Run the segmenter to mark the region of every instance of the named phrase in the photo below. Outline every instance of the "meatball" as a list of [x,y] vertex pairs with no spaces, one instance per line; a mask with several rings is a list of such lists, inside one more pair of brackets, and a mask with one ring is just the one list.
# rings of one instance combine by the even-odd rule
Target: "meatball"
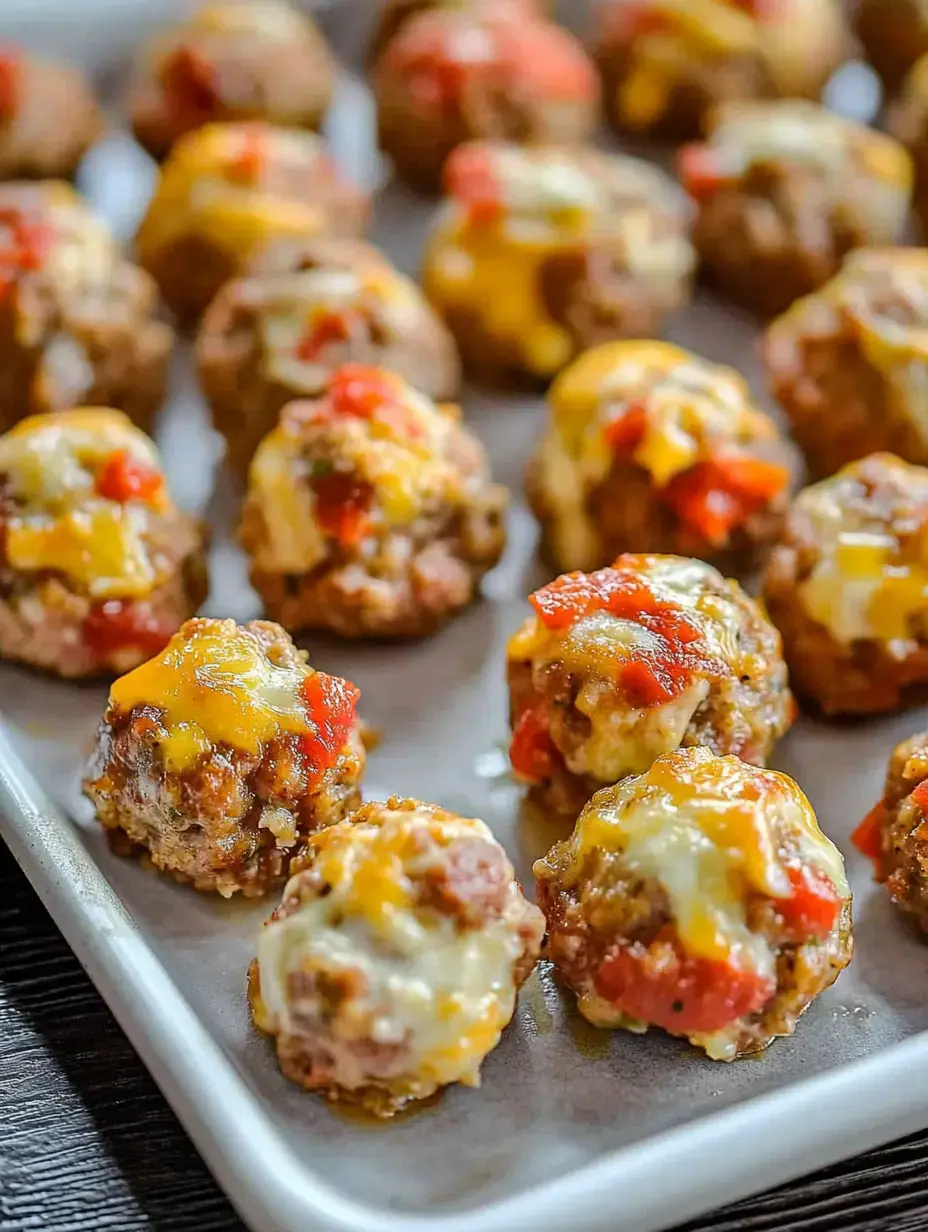
[[523,14],[532,15],[549,11],[553,0],[379,0],[379,7],[370,48],[369,59],[372,66],[394,37],[413,18],[426,11],[462,9],[475,9],[481,7],[498,12],[502,8],[511,8]]
[[577,993],[580,1013],[597,1026],[642,1032],[652,1025],[686,1039],[714,1060],[727,1061],[764,1050],[776,1037],[792,1035],[800,1016],[852,959],[851,897],[840,852],[819,828],[814,812],[799,787],[786,775],[749,766],[734,756],[719,756],[702,746],[662,754],[647,772],[597,792],[580,815],[573,834],[535,864],[539,900],[548,925],[548,954],[566,983]]
[[868,814],[852,836],[854,843],[862,853],[873,861],[877,880],[885,884],[895,905],[901,910],[913,916],[921,929],[928,932],[928,828],[925,823],[928,816],[928,734],[920,733],[897,744],[890,758],[882,799]]
[[275,238],[358,235],[365,229],[369,205],[367,197],[341,177],[317,134],[253,123],[241,124],[208,124],[178,140],[161,170],[159,182],[136,239],[141,264],[153,274],[167,303],[185,326],[195,323],[225,280],[241,274],[253,256]]
[[888,129],[893,136],[907,147],[913,160],[915,174],[914,207],[920,221],[923,235],[928,234],[928,52],[917,61],[904,83],[901,97],[888,113]]
[[206,598],[207,584],[200,523],[175,509],[167,490],[155,446],[118,411],[96,408],[66,411],[25,419],[0,438],[0,656],[71,678],[125,672],[161,649]]
[[786,448],[773,422],[754,406],[746,383],[740,375],[666,343],[625,341],[608,344],[585,353],[561,374],[550,392],[550,423],[529,466],[527,484],[530,503],[541,524],[544,553],[558,571],[599,569],[629,549],[696,556],[743,573],[752,572],[778,536],[786,506],[789,477]]
[[686,203],[664,172],[639,160],[586,149],[526,149],[504,144],[476,144],[460,148],[448,161],[445,179],[451,199],[433,232],[426,254],[424,276],[426,291],[455,334],[467,371],[488,383],[501,385],[547,382],[583,349],[620,337],[641,338],[658,333],[664,314],[688,301],[694,256],[687,234]]
[[358,806],[365,759],[356,710],[358,688],[340,678],[314,671],[283,630],[270,622],[254,621],[240,627],[235,621],[198,618],[184,624],[162,653],[113,683],[83,787],[114,846],[126,854],[142,849],[156,868],[201,891],[258,896],[287,879],[290,860],[316,830],[337,823]]
[[733,753],[761,766],[795,713],[778,634],[753,600],[708,564],[675,556],[625,554],[610,569],[564,575],[529,596],[534,612],[508,643],[512,767],[542,807],[574,817],[596,789],[647,769],[656,758],[681,746],[706,745],[718,754]]
[[789,418],[792,430],[816,476],[830,475],[846,464],[879,450],[888,450],[913,462],[928,463],[928,429],[922,408],[928,360],[928,254],[921,248],[860,249],[848,255],[840,272],[817,292],[803,298],[767,329],[763,351],[772,391]]
[[68,184],[49,182],[0,184],[0,431],[25,416],[84,404],[115,406],[144,428],[148,428],[163,399],[174,334],[168,325],[155,317],[158,290],[149,275],[125,259],[112,235]]
[[288,404],[278,425],[262,442],[251,465],[240,539],[251,559],[251,579],[269,615],[290,630],[329,629],[345,637],[422,636],[432,632],[475,598],[483,575],[498,562],[505,540],[502,519],[507,500],[506,489],[491,482],[483,447],[460,423],[457,407],[433,404],[393,373],[352,363],[335,371],[322,398]]
[[923,0],[856,0],[856,33],[865,50],[867,57],[890,92],[896,91],[909,71],[922,54],[928,53],[928,9]]
[[424,192],[439,190],[443,165],[451,151],[466,141],[483,138],[534,145],[552,143],[570,146],[584,142],[594,131],[598,115],[599,87],[597,72],[578,41],[564,30],[523,6],[484,4],[434,8],[410,19],[390,42],[374,69],[373,84],[377,100],[380,144],[404,179]]
[[735,103],[717,108],[707,142],[682,148],[678,167],[685,188],[698,204],[693,240],[707,274],[725,294],[762,313],[772,315],[786,310],[794,300],[817,289],[836,273],[845,254],[854,247],[894,243],[905,225],[912,185],[912,163],[905,149],[892,138],[806,102],[782,101],[767,103]]
[[650,135],[677,141],[697,138],[703,133],[711,107],[728,101],[788,97],[818,98],[825,82],[848,52],[848,36],[838,0],[607,0],[601,10],[597,57],[604,83],[606,116],[620,133]]
[[351,819],[312,836],[278,908],[264,926],[248,983],[255,1025],[274,1037],[280,1067],[289,1079],[332,1100],[350,1101],[383,1118],[451,1083],[479,1086],[479,1069],[513,1015],[518,989],[535,966],[545,925],[540,911],[524,898],[507,855],[483,821],[466,819],[431,804],[397,798],[365,805]]
[[30,56],[6,45],[0,52],[0,179],[68,179],[73,176],[87,149],[96,142],[103,129],[102,115],[84,74],[74,67]]
[[887,712],[925,697],[928,683],[928,569],[924,549],[928,528],[928,469],[912,466],[888,454],[877,454],[849,465],[834,476],[800,492],[788,515],[781,543],[772,551],[762,587],[767,610],[781,632],[792,684],[798,693],[829,715]]
[[278,125],[317,129],[321,124],[334,92],[334,68],[327,45],[311,19],[281,0],[235,1],[209,4],[183,25],[153,40],[144,52],[130,102],[133,131],[138,141],[154,157],[161,160],[181,136],[212,121],[264,120]]
[[252,263],[245,275],[224,285],[205,315],[198,338],[197,353],[200,383],[212,409],[215,428],[226,437],[228,459],[237,470],[245,470],[261,439],[276,426],[282,407],[292,399],[322,395],[333,371],[348,361],[382,366],[398,373],[432,399],[454,398],[460,385],[460,365],[454,340],[414,283],[400,274],[375,249],[360,241],[347,239],[278,241]]

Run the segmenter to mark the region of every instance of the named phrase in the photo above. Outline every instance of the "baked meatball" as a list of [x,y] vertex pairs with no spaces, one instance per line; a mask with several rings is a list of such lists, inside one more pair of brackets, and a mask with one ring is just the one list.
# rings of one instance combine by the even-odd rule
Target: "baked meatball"
[[103,130],[102,116],[89,84],[82,73],[75,67],[44,60],[5,45],[0,52],[0,179],[71,179],[88,148],[95,143]]
[[838,0],[609,0],[601,6],[596,56],[603,77],[605,110],[609,120],[619,132],[655,136],[676,141],[700,137],[712,106],[732,100],[796,97],[818,98],[826,81],[848,52],[848,36]]
[[290,630],[329,629],[345,637],[423,636],[433,631],[476,598],[483,575],[498,562],[506,539],[502,523],[507,490],[491,482],[483,446],[461,425],[457,407],[434,404],[393,373],[352,363],[335,371],[322,398],[291,403],[283,410],[279,424],[260,445],[251,467],[240,539],[250,557],[252,582],[270,616]]
[[639,160],[588,149],[524,149],[508,144],[479,143],[459,148],[448,161],[445,178],[450,199],[433,232],[425,257],[424,282],[427,292],[456,337],[467,371],[492,385],[548,381],[583,349],[621,337],[641,338],[657,334],[664,314],[688,300],[694,255],[687,236],[686,203],[664,172]]
[[923,0],[856,0],[856,33],[869,60],[890,92],[896,91],[909,71],[921,55],[928,52],[928,4]]
[[707,143],[685,146],[679,154],[680,179],[698,207],[692,238],[708,277],[728,296],[769,316],[786,310],[796,298],[815,290],[835,274],[847,252],[854,247],[894,243],[905,225],[912,185],[911,157],[896,140],[807,102],[789,101],[733,104],[716,109]]
[[489,139],[535,145],[553,143],[568,146],[582,143],[592,134],[599,114],[599,83],[595,68],[578,41],[568,32],[522,6],[503,5],[437,7],[411,18],[390,42],[374,68],[373,85],[377,100],[380,143],[402,178],[423,191],[438,191],[445,159],[459,145],[469,140]]
[[312,836],[278,908],[264,926],[248,983],[255,1025],[275,1038],[278,1061],[287,1078],[334,1101],[350,1101],[383,1118],[453,1082],[478,1087],[480,1064],[498,1042],[515,1009],[517,990],[535,966],[544,929],[542,913],[523,896],[506,853],[482,821],[463,818],[434,805],[397,798],[366,805],[347,821]]
[[396,372],[434,400],[455,398],[460,384],[460,365],[454,340],[416,286],[367,243],[351,239],[279,240],[253,262],[244,276],[224,284],[205,315],[196,345],[200,384],[211,407],[216,428],[226,438],[228,459],[237,470],[245,470],[261,439],[276,425],[283,406],[294,398],[322,395],[333,371],[347,362],[381,366]]
[[883,448],[914,462],[928,464],[928,428],[922,407],[928,370],[928,253],[922,248],[857,249],[848,256],[840,272],[817,292],[803,298],[768,327],[764,342],[764,356],[772,390],[790,420],[791,428],[816,477],[832,474],[845,464]]
[[380,0],[368,59],[373,66],[391,40],[411,19],[426,11],[457,9],[473,9],[481,7],[498,11],[503,8],[511,8],[525,15],[536,15],[549,11],[552,6],[552,0]]
[[889,454],[876,454],[848,466],[834,476],[800,492],[788,515],[781,543],[771,553],[762,588],[768,613],[781,632],[792,684],[798,693],[829,715],[879,713],[924,698],[928,681],[928,561],[924,552],[928,536],[928,469],[909,465]]
[[186,23],[157,38],[144,50],[130,102],[133,131],[138,141],[154,157],[161,160],[181,136],[212,121],[264,120],[282,126],[317,129],[321,124],[334,91],[334,70],[328,47],[311,18],[281,0],[234,0],[206,5]]
[[273,239],[330,235],[360,235],[366,224],[369,206],[368,198],[341,176],[317,134],[259,124],[207,124],[178,140],[161,170],[158,185],[136,238],[141,264],[153,274],[167,303],[185,326],[196,322],[224,281],[243,272],[251,259]]
[[925,823],[928,816],[928,734],[920,733],[903,741],[896,746],[890,758],[882,799],[867,815],[852,836],[854,843],[861,852],[873,861],[877,880],[885,884],[896,907],[913,916],[921,929],[928,932],[928,827]]
[[508,649],[512,767],[542,807],[575,817],[596,789],[647,769],[657,757],[680,746],[705,745],[718,754],[735,754],[761,766],[795,713],[778,634],[752,599],[708,564],[675,556],[625,554],[613,566],[589,574],[567,573],[529,596],[534,612],[510,641]]
[[916,62],[904,83],[901,96],[888,113],[888,131],[907,147],[913,160],[915,175],[914,206],[920,222],[923,236],[928,235],[928,52]]
[[527,479],[528,497],[542,528],[543,553],[558,572],[600,568],[628,550],[697,556],[741,574],[754,571],[779,533],[786,506],[789,477],[786,448],[773,422],[754,405],[747,384],[739,374],[666,343],[625,341],[608,344],[585,353],[560,375],[549,394],[549,425],[530,464]]
[[0,184],[0,431],[24,416],[86,404],[114,406],[146,429],[163,399],[173,337],[170,327],[155,317],[158,290],[149,275],[125,259],[112,235],[68,184],[52,182]]
[[126,854],[142,848],[156,868],[201,891],[258,896],[287,879],[290,857],[303,848],[314,831],[338,822],[359,805],[365,758],[356,710],[358,688],[340,678],[314,671],[283,630],[271,623],[197,618],[183,625],[162,653],[113,683],[83,787],[115,848]]
[[577,993],[579,1012],[597,1026],[643,1032],[651,1025],[683,1037],[713,1060],[728,1061],[764,1050],[776,1037],[792,1035],[800,1016],[852,959],[851,898],[841,854],[821,830],[807,798],[790,778],[696,746],[664,754],[644,773],[597,792],[581,813],[572,836],[535,863],[539,901],[548,922],[548,954],[564,981]]
[[95,407],[27,418],[0,438],[0,656],[71,678],[125,672],[164,647],[173,633],[201,605],[208,591],[200,523],[175,509],[167,490],[154,444],[117,411]]

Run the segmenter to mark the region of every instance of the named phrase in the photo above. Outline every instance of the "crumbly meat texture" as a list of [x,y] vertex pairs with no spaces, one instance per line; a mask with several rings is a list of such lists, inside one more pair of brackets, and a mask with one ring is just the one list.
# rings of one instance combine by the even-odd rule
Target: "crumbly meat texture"
[[[334,765],[313,782],[296,736],[285,734],[267,742],[257,754],[220,741],[199,752],[194,764],[177,772],[166,767],[164,756],[164,712],[157,706],[138,705],[126,712],[110,705],[103,717],[83,786],[114,848],[125,854],[146,854],[156,868],[201,891],[215,891],[227,897],[239,891],[246,897],[260,896],[287,878],[290,860],[311,832],[339,821],[359,805],[365,756],[357,723]],[[280,628],[267,621],[252,621],[245,628],[259,640],[272,663],[301,667],[307,658]]]
[[920,0],[859,0],[855,14],[855,32],[863,47],[867,58],[879,75],[890,93],[895,93],[902,84],[904,78],[920,56],[928,51],[928,16]]
[[[374,247],[350,238],[276,242],[254,260],[243,278],[231,280],[222,288],[205,315],[196,341],[199,382],[210,406],[214,425],[226,440],[228,464],[236,471],[244,473],[261,439],[276,425],[282,408],[294,398],[319,395],[333,370],[348,361],[384,367],[401,375],[437,402],[455,398],[460,386],[460,363],[453,337],[412,283],[401,277]],[[338,319],[345,327],[324,336],[311,364],[295,361],[302,338]],[[318,287],[293,288],[294,276],[319,272]],[[292,345],[290,324],[306,318],[305,331]],[[269,334],[279,321],[291,351]]]
[[158,290],[150,275],[121,257],[114,241],[66,184],[0,184],[0,250],[14,243],[18,227],[31,228],[50,237],[45,259],[16,270],[0,303],[0,432],[26,416],[83,405],[110,406],[124,411],[137,425],[147,430],[163,401],[174,336],[169,324],[157,318]]
[[[805,496],[801,494],[788,516],[782,541],[772,552],[763,579],[764,605],[781,635],[792,686],[799,696],[828,715],[864,715],[891,711],[917,702],[925,696],[928,683],[928,617],[923,608],[902,609],[900,596],[889,594],[884,602],[886,615],[899,607],[905,627],[893,637],[862,636],[839,639],[826,624],[812,616],[802,600],[802,590],[824,559],[817,525],[804,508]],[[851,467],[855,480],[844,484],[839,500],[850,529],[858,522],[878,523],[903,546],[917,551],[928,507],[928,472],[913,467],[900,477],[897,460],[888,455],[874,455]],[[849,597],[863,582],[851,573],[841,584]]]
[[840,273],[819,292],[804,298],[767,329],[763,353],[772,392],[788,416],[793,435],[804,452],[814,477],[831,475],[846,464],[882,450],[919,464],[928,464],[928,431],[922,422],[917,381],[925,361],[920,339],[928,319],[928,265],[919,249],[875,249],[852,253]]
[[270,16],[263,23],[260,6],[255,6],[254,21],[236,19],[245,6],[234,3],[212,5],[209,22],[199,18],[156,40],[145,52],[130,98],[132,129],[137,140],[154,158],[161,160],[180,137],[205,123],[262,120],[281,125],[318,129],[322,124],[334,90],[335,78],[332,56],[321,34],[309,18],[297,14],[286,4],[266,5]]
[[[526,5],[504,4],[496,6],[471,5],[427,10],[408,20],[377,61],[372,80],[377,101],[379,142],[401,177],[422,192],[438,192],[447,156],[460,144],[477,138],[531,144],[581,145],[594,131],[599,109],[599,80],[580,43],[572,35],[535,13]],[[477,60],[454,50],[475,45],[486,49]]]
[[928,778],[928,734],[920,733],[897,745],[891,754],[880,809],[877,845],[879,852],[876,862],[878,879],[884,882],[896,906],[913,917],[923,931],[928,932],[928,841],[925,804],[913,798],[913,794]]
[[[278,1061],[288,1079],[335,1102],[352,1104],[375,1116],[390,1117],[416,1099],[428,1098],[442,1083],[429,1066],[423,1073],[416,1068],[416,1039],[410,1031],[404,1039],[380,1039],[390,1012],[389,994],[374,986],[363,966],[354,967],[342,959],[330,970],[314,959],[304,972],[287,971],[283,993],[288,1005],[289,1029],[270,1012],[261,988],[269,986],[257,958],[249,969],[248,994],[257,1027],[274,1037]],[[466,944],[468,937],[505,933],[511,955],[505,976],[510,988],[494,987],[492,997],[513,996],[535,968],[545,927],[540,911],[523,897],[505,851],[486,829],[438,842],[432,826],[458,827],[461,819],[441,808],[395,797],[385,803],[367,804],[351,817],[351,826],[362,832],[373,822],[390,825],[399,820],[427,816],[433,825],[411,833],[403,859],[404,894],[411,896],[413,917],[436,935],[436,945],[448,943],[443,928]],[[326,883],[311,852],[296,862],[282,902],[267,923],[269,930],[284,924],[334,888]],[[401,961],[387,940],[378,942],[378,959],[392,962],[397,986],[404,978]],[[443,1073],[443,1080],[476,1083],[476,1072]],[[424,1005],[428,984],[418,984],[416,1000]],[[496,1044],[488,1039],[483,1053]],[[472,994],[461,987],[462,999]]]
[[0,113],[0,180],[71,178],[88,148],[98,139],[103,129],[102,114],[86,79],[76,68],[12,52],[0,55],[0,72],[12,105],[10,114]]

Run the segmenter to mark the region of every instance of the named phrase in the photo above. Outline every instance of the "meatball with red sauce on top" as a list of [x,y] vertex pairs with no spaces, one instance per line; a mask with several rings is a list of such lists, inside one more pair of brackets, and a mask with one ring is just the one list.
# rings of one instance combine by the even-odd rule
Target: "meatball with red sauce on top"
[[161,653],[113,683],[83,787],[112,843],[120,852],[144,851],[156,868],[203,891],[258,896],[287,879],[290,861],[316,830],[340,821],[360,804],[360,784],[366,762],[356,710],[359,689],[345,680],[315,671],[281,628],[263,620],[240,626],[233,621],[199,618],[186,622]]

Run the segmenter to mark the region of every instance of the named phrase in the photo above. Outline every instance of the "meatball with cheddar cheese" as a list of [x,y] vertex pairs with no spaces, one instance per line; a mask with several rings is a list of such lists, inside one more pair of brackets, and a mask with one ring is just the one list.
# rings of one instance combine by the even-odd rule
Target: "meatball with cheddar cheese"
[[606,0],[600,11],[597,56],[603,79],[606,114],[618,132],[680,140],[700,137],[712,107],[731,100],[788,97],[818,98],[828,77],[846,55],[848,39],[839,0]]
[[344,179],[328,155],[321,138],[314,133],[256,123],[208,124],[187,134],[176,143],[162,167],[156,190],[136,236],[140,262],[155,278],[168,305],[184,325],[194,325],[224,282],[242,272],[250,260],[273,239],[359,235],[366,227],[369,198]]
[[516,775],[530,787],[533,799],[547,809],[574,816],[598,788],[647,769],[657,757],[681,746],[704,745],[719,754],[735,754],[761,766],[792,720],[794,711],[778,634],[754,601],[707,563],[675,556],[625,554],[604,570],[565,574],[529,596],[533,613],[508,643],[508,667],[512,737],[509,756]]
[[169,495],[154,444],[117,411],[92,407],[27,418],[0,438],[0,657],[73,678],[125,672],[158,651],[205,600],[207,589],[203,539],[199,522],[177,510]]
[[73,178],[85,153],[101,135],[103,123],[101,110],[84,75],[73,66],[46,60],[8,45],[0,48],[0,180],[17,179],[43,180]]
[[713,1060],[726,1061],[763,1051],[776,1037],[792,1035],[800,1016],[852,959],[851,898],[841,853],[821,831],[808,800],[791,778],[697,746],[662,755],[645,773],[599,791],[584,808],[572,835],[535,864],[539,901],[548,922],[548,953],[563,979],[577,994],[579,1011],[596,1026],[643,1032],[651,1025],[683,1037]]
[[373,69],[373,86],[377,99],[380,144],[404,179],[425,192],[440,188],[442,168],[449,154],[463,142],[482,139],[571,146],[583,143],[591,136],[599,115],[599,79],[581,44],[567,31],[543,18],[529,4],[498,3],[440,6],[411,17],[387,45]]
[[83,405],[107,405],[121,410],[146,430],[162,402],[174,337],[169,325],[157,318],[157,286],[148,274],[125,259],[113,235],[67,183],[0,183],[0,430],[28,415]]
[[389,368],[436,401],[455,397],[460,383],[460,365],[454,340],[415,284],[399,273],[376,249],[356,239],[279,240],[256,258],[242,278],[231,280],[221,289],[205,315],[198,335],[197,356],[200,384],[212,410],[214,425],[227,441],[227,456],[234,469],[244,472],[261,439],[276,426],[282,407],[294,398],[320,396],[335,369],[350,361]]
[[785,311],[796,299],[817,289],[836,273],[845,255],[853,248],[892,244],[898,240],[907,220],[913,180],[912,161],[903,146],[892,138],[806,101],[782,100],[772,102],[732,103],[715,109],[706,142],[682,147],[679,160],[680,179],[698,207],[692,238],[707,275],[726,295],[768,316]]
[[155,38],[144,50],[130,101],[133,130],[137,140],[157,159],[163,158],[181,136],[210,122],[260,120],[284,126],[319,129],[334,92],[334,69],[329,49],[310,17],[281,0],[219,0],[200,9],[185,24]]
[[778,534],[786,507],[789,476],[787,450],[774,423],[753,404],[746,382],[732,369],[720,367],[667,343],[626,341],[608,344],[585,353],[560,375],[549,394],[550,422],[529,467],[527,486],[531,505],[542,525],[544,554],[559,571],[601,568],[625,550],[696,556],[738,573],[753,572]]
[[876,879],[885,885],[894,904],[903,912],[912,917],[923,931],[928,933],[928,769],[928,733],[919,733],[899,743],[890,756],[882,797],[853,833],[852,839],[858,850],[873,861]]
[[876,248],[855,250],[846,259],[840,272],[818,291],[801,299],[768,327],[764,342],[764,358],[773,394],[779,402],[815,476],[832,475],[844,465],[884,449],[915,463],[928,464],[928,426],[923,409],[923,386],[928,364],[928,251],[914,248]]
[[637,159],[586,149],[548,147],[525,149],[503,143],[477,143],[459,148],[448,161],[444,177],[450,198],[428,242],[423,279],[426,291],[456,337],[467,371],[490,384],[546,383],[585,348],[619,338],[645,338],[658,333],[665,314],[688,301],[695,257],[687,235],[686,205],[674,184],[661,170]]
[[763,593],[768,613],[781,632],[791,680],[796,692],[830,715],[879,713],[892,710],[928,696],[928,469],[907,464],[890,454],[875,454],[800,492],[790,510],[780,544],[773,550],[764,576]]
[[514,1011],[518,989],[534,968],[545,927],[541,912],[524,898],[507,855],[483,821],[464,818],[428,803],[395,797],[384,803],[368,803],[349,820],[312,835],[277,909],[263,927],[248,987],[256,1026],[274,1037],[280,1068],[294,1083],[385,1117],[453,1082],[478,1087],[480,1063],[496,1046]]
[[113,683],[83,786],[113,846],[124,853],[145,852],[156,868],[203,891],[258,896],[286,879],[291,858],[317,829],[334,824],[360,804],[360,787],[365,761],[356,708],[359,691],[347,681],[314,670],[280,627],[260,620],[239,627],[235,621],[199,618],[186,622],[161,653]]
[[484,448],[460,423],[458,407],[434,404],[399,377],[382,369],[349,364],[335,371],[323,396],[285,406],[278,426],[261,443],[251,465],[240,539],[251,559],[251,579],[270,617],[290,629],[328,629],[347,637],[421,636],[430,633],[476,598],[482,576],[499,561],[505,539],[502,521],[508,493],[490,480]]

